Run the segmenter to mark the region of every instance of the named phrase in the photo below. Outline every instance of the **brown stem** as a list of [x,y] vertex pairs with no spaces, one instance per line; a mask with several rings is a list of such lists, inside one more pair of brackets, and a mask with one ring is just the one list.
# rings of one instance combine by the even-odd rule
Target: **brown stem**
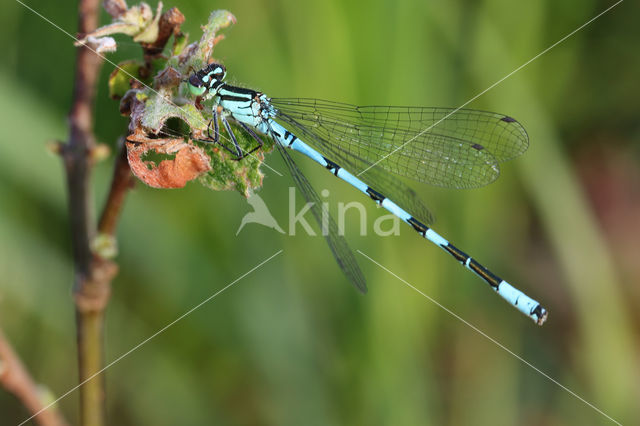
[[[69,116],[70,138],[68,143],[62,151],[66,169],[69,198],[69,210],[74,263],[74,284],[73,288],[76,311],[78,358],[80,383],[88,382],[80,387],[80,421],[81,425],[100,426],[105,425],[104,386],[104,375],[99,375],[91,380],[91,376],[101,369],[103,364],[103,331],[104,309],[108,301],[110,292],[110,282],[117,270],[113,263],[99,259],[94,259],[90,246],[95,230],[91,220],[90,195],[91,152],[95,145],[93,133],[93,106],[96,85],[101,64],[101,58],[86,47],[80,47],[76,61],[72,108]],[[80,0],[79,9],[79,34],[86,34],[97,29],[99,0]]]
[[[92,166],[92,153],[95,147],[93,132],[93,105],[97,80],[102,59],[87,47],[80,47],[77,55],[72,109],[69,116],[70,140],[61,150],[65,163],[69,196],[69,211],[74,263],[74,284],[73,289],[76,312],[77,337],[80,392],[80,424],[86,426],[102,426],[106,424],[105,405],[105,385],[104,374],[97,374],[102,371],[104,363],[104,312],[109,300],[111,283],[117,272],[117,265],[106,257],[99,249],[92,251],[92,242],[98,234],[114,237],[117,223],[126,193],[133,183],[126,155],[126,147],[123,145],[116,161],[111,188],[97,229],[91,219],[90,196],[90,178]],[[83,36],[97,29],[99,0],[79,0],[79,34]],[[177,32],[184,18],[176,8],[163,15],[162,27],[165,43],[171,33]],[[107,0],[104,7],[113,16],[118,16],[126,12],[126,3],[122,0]]]
[[174,7],[163,13],[158,24],[158,36],[154,42],[152,43],[143,44],[144,54],[145,52],[145,58],[149,61],[162,52],[167,42],[172,34],[177,35],[180,31],[180,26],[184,23],[185,17],[176,7]]
[[55,408],[44,410],[45,404],[37,385],[32,378],[6,338],[0,329],[0,384],[8,391],[15,395],[29,411],[34,416],[34,420],[41,426],[64,426],[68,424],[66,421]]
[[[104,359],[104,337],[103,333],[104,323],[104,311],[109,300],[111,283],[117,272],[117,265],[110,260],[102,257],[97,253],[93,253],[90,272],[90,279],[85,280],[81,289],[75,293],[80,376],[80,383],[85,383],[80,387],[81,399],[81,425],[105,425],[104,402],[104,374],[95,374],[103,369]],[[133,184],[133,178],[128,164],[125,145],[123,143],[115,163],[113,176],[109,193],[101,217],[98,228],[98,233],[104,235],[115,236],[117,222],[124,204],[126,194]]]
[[[75,292],[80,379],[80,383],[85,383],[80,387],[81,399],[81,425],[106,425],[104,403],[104,374],[95,374],[103,369],[104,359],[104,312],[109,299],[111,283],[117,272],[117,265],[109,259],[105,259],[94,253],[92,258],[90,279],[85,281],[81,290]],[[114,237],[118,219],[124,203],[124,199],[128,190],[133,185],[133,178],[127,161],[126,148],[123,143],[115,163],[114,172],[110,189],[101,217],[98,228],[98,233]]]
[[135,181],[128,162],[126,145],[123,143],[115,163],[112,181],[109,193],[99,221],[98,228],[98,233],[114,237],[118,219],[123,206],[124,200],[128,190],[133,186]]

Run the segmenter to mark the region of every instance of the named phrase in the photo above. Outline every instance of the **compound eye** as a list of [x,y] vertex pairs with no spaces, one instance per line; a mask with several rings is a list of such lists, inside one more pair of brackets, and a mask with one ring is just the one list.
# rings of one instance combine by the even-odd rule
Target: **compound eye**
[[189,77],[189,81],[188,79],[190,85],[196,87],[196,88],[199,87],[203,86],[204,82],[195,74],[193,74]]
[[203,95],[207,88],[204,84],[204,83],[198,76],[194,74],[189,77],[188,81],[188,85],[190,92],[194,95],[199,96]]

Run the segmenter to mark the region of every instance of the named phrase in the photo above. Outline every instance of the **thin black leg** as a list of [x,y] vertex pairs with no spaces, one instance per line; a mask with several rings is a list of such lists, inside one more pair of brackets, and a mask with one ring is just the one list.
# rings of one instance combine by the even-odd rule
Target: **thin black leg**
[[[196,141],[206,143],[214,143],[219,144],[218,118],[215,109],[214,109],[212,117],[207,126],[207,135],[209,139],[193,139]],[[211,135],[211,126],[213,122],[214,128],[214,136]]]
[[[238,152],[240,149],[234,136],[227,122],[223,117],[219,116],[215,108],[214,108],[212,112],[212,118],[209,122],[207,128],[207,132],[208,140],[202,139],[195,139],[195,141],[207,143],[213,143],[217,144],[231,154],[237,157],[233,159],[237,159],[242,158]],[[225,125],[225,127],[231,138],[234,143],[236,150],[232,150],[220,141],[220,134],[218,120],[222,120]],[[212,136],[211,132],[212,122],[213,124],[214,135]]]
[[247,125],[245,123],[239,122],[241,126],[246,130],[253,139],[257,141],[259,145],[251,150],[245,153],[243,157],[250,154],[263,147],[264,143],[263,142],[257,133]]
[[[235,156],[234,160],[239,161],[257,150],[263,147],[264,143],[258,134],[250,127],[244,123],[234,120],[236,123],[240,124],[245,131],[259,144],[248,152],[243,152],[239,144],[227,119],[223,116],[218,114],[217,110],[214,108],[212,112],[212,119],[208,122],[207,131],[208,140],[203,140],[197,139],[196,141],[207,143],[215,143],[219,145],[231,154]],[[235,149],[230,148],[220,141],[219,119],[223,124],[223,125],[233,144]],[[213,126],[213,136],[211,131]]]
[[[224,116],[221,116],[221,120],[223,124],[235,147],[236,151],[235,153],[237,156],[234,160],[239,160],[243,158],[244,156],[235,136],[228,122]],[[232,151],[227,148],[231,153]]]
[[[209,138],[215,143],[219,143],[219,133],[218,120],[218,116],[215,106],[212,112],[212,118],[209,123],[208,125],[207,132]],[[212,122],[214,126],[214,137],[211,136],[211,126]]]

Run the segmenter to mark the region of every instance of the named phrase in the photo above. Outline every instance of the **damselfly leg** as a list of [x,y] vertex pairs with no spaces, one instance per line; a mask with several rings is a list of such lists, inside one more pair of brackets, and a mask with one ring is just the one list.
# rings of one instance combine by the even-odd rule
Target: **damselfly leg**
[[[193,139],[196,141],[206,143],[213,143],[218,145],[231,154],[233,160],[237,161],[241,160],[259,149],[264,145],[263,142],[255,132],[244,123],[233,120],[234,123],[239,125],[259,144],[247,151],[243,151],[229,122],[224,115],[218,113],[217,108],[213,108],[212,117],[207,126],[207,135],[208,139]],[[221,141],[220,134],[220,127],[218,121],[221,121],[226,132],[234,147],[230,147]],[[213,136],[212,133],[212,126],[213,128]]]

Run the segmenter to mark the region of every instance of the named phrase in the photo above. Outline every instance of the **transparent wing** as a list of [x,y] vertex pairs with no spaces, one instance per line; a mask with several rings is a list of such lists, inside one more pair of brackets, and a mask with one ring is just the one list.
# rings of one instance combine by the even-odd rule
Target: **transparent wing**
[[426,224],[432,224],[435,220],[433,215],[413,190],[398,178],[378,166],[374,165],[331,144],[323,144],[318,137],[285,115],[279,117],[283,123],[296,128],[298,136],[306,139],[312,144],[322,146],[322,154],[348,171],[357,176],[370,187],[388,197],[418,220]]
[[275,143],[283,158],[298,188],[308,202],[312,203],[310,210],[322,229],[323,227],[323,218],[326,218],[328,222],[325,226],[329,229],[325,238],[338,264],[348,278],[358,290],[363,293],[367,292],[366,282],[363,274],[358,265],[354,255],[347,243],[344,237],[339,234],[337,225],[326,209],[318,195],[309,182],[299,169],[286,150],[280,144]]
[[514,158],[526,151],[528,144],[528,137],[522,125],[512,118],[498,113],[462,109],[421,107],[359,106],[315,99],[285,98],[275,98],[270,101],[280,117],[315,136],[314,142],[326,151],[331,145],[346,153],[357,157],[371,164],[376,164],[387,171],[422,182],[444,187],[467,188],[483,186],[499,177],[499,163]]

